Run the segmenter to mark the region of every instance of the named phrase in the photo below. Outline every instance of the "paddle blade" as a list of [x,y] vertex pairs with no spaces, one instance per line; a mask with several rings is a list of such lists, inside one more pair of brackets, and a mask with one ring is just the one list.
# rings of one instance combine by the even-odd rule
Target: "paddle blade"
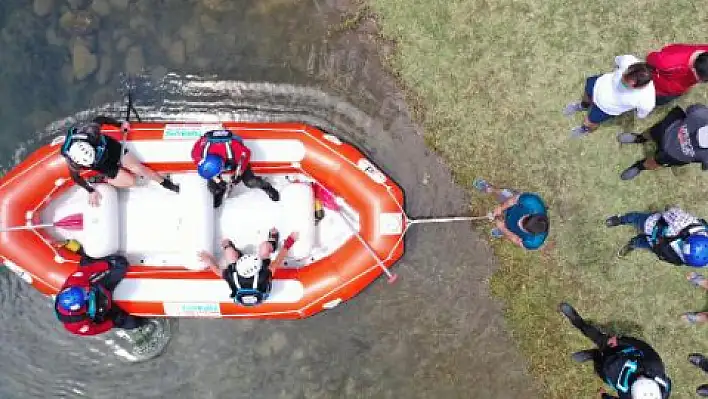
[[54,226],[60,228],[67,230],[75,231],[82,230],[83,226],[83,213],[76,213],[78,214],[73,214],[65,217],[54,223]]
[[340,211],[340,207],[337,203],[334,194],[318,182],[314,182],[313,185],[314,194],[315,198],[319,200],[325,208],[336,211]]

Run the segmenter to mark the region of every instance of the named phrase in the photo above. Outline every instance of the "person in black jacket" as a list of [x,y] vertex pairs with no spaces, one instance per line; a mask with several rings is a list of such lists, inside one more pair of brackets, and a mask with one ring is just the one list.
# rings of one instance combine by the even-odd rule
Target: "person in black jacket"
[[572,355],[572,359],[577,362],[593,361],[597,375],[617,392],[617,396],[613,396],[600,389],[600,399],[665,399],[670,396],[671,388],[671,382],[665,371],[665,367],[658,353],[647,343],[636,338],[606,335],[596,327],[586,322],[569,303],[561,303],[558,310],[579,330],[598,347],[577,352]]
[[174,192],[179,192],[179,187],[169,179],[146,167],[133,155],[128,152],[120,141],[101,133],[101,125],[107,125],[120,128],[124,136],[130,129],[130,125],[127,121],[122,123],[113,118],[102,116],[98,116],[89,123],[71,127],[68,131],[61,152],[67,161],[69,166],[71,178],[89,193],[89,204],[97,207],[101,198],[100,193],[93,188],[81,175],[81,171],[88,170],[96,171],[99,175],[96,181],[102,181],[117,187],[129,187],[135,184],[135,175],[143,176],[157,182],[165,188]]

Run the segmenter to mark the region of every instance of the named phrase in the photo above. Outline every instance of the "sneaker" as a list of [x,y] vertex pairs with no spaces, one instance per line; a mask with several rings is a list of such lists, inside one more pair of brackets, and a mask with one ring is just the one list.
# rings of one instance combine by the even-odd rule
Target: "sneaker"
[[572,360],[578,363],[583,363],[594,359],[596,354],[597,354],[597,350],[595,349],[587,349],[589,350],[585,350],[573,353],[571,356]]
[[262,189],[267,193],[267,194],[272,201],[277,202],[280,200],[280,196],[278,191],[271,185],[269,185]]
[[695,353],[688,355],[688,361],[695,366],[704,370],[708,370],[708,359],[707,359],[701,354]]
[[574,102],[567,105],[566,106],[563,111],[564,116],[569,117],[573,116],[576,113],[584,110],[585,108],[583,107],[581,102]]
[[708,397],[708,384],[706,384],[699,386],[696,390],[696,394],[702,397]]
[[623,224],[620,216],[618,215],[615,215],[608,217],[605,222],[607,228],[619,226]]
[[631,144],[636,143],[638,144],[643,143],[647,141],[644,137],[638,134],[634,133],[618,133],[617,138],[618,142],[622,144]]
[[634,179],[637,176],[641,173],[641,171],[637,165],[635,164],[626,169],[621,173],[620,178],[625,181]]
[[559,304],[558,308],[559,312],[561,312],[572,324],[575,320],[576,321],[582,320],[582,318],[577,312],[570,304],[564,302]]
[[635,247],[633,243],[629,242],[622,247],[618,250],[617,256],[621,258],[624,257],[635,249]]
[[590,129],[584,125],[581,125],[571,129],[571,137],[576,138],[578,138],[586,136],[590,133]]
[[494,238],[498,239],[503,237],[504,235],[504,234],[501,230],[497,228],[493,228],[490,232],[490,235]]
[[481,192],[487,193],[489,190],[491,186],[486,180],[480,178],[476,178],[473,182],[473,187],[477,190]]

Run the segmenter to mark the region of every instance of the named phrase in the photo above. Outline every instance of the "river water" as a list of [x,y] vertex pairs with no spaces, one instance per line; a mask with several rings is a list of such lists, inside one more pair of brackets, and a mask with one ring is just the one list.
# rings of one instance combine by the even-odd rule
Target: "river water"
[[[62,132],[68,124],[104,113],[119,116],[123,94],[132,89],[143,120],[216,120],[304,121],[321,127],[357,145],[406,190],[406,209],[410,216],[452,215],[469,211],[467,194],[454,185],[449,171],[427,148],[397,86],[379,60],[391,47],[377,38],[375,22],[347,1],[241,0],[1,0],[0,5],[0,135],[0,165],[5,172],[30,152]],[[415,226],[408,235],[406,257],[396,266],[400,281],[391,286],[380,280],[351,301],[309,319],[293,321],[236,320],[181,320],[175,323],[168,349],[158,358],[140,363],[129,362],[115,350],[118,340],[114,333],[88,338],[69,336],[53,317],[50,302],[10,273],[0,273],[0,397],[177,398],[523,398],[536,397],[522,361],[504,330],[499,305],[488,298],[487,281],[494,268],[491,251],[468,225]]]

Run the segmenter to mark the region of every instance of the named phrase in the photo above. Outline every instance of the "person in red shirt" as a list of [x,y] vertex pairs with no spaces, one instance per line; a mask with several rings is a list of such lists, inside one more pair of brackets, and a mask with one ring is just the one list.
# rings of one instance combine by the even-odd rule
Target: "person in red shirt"
[[148,324],[148,319],[132,316],[118,307],[112,300],[112,292],[127,273],[128,261],[124,256],[115,255],[94,259],[85,255],[79,246],[74,242],[77,247],[73,250],[81,255],[80,266],[78,270],[69,276],[61,288],[55,299],[54,307],[56,316],[63,324],[66,330],[77,335],[87,336],[100,334],[110,330],[115,327],[128,330],[138,328]]
[[656,105],[664,105],[687,93],[696,83],[708,81],[708,44],[697,45],[679,44],[671,44],[658,51],[649,53],[645,61],[655,69],[652,78],[656,93]]
[[279,201],[279,193],[272,185],[263,178],[255,175],[249,165],[251,154],[250,149],[245,146],[241,138],[228,130],[214,130],[206,133],[194,144],[191,155],[200,176],[208,180],[208,188],[214,195],[214,209],[219,207],[227,190],[228,184],[222,177],[222,173],[232,173],[231,184],[237,184],[241,180],[248,188],[259,188],[265,191],[272,201]]

